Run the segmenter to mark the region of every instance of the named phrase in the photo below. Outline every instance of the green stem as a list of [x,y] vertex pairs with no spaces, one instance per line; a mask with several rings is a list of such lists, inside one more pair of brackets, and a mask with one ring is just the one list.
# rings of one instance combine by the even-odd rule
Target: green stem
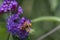
[[32,23],[44,21],[55,21],[60,22],[60,18],[59,17],[49,16],[45,16],[43,17],[39,17],[32,20],[31,19]]
[[9,32],[7,39],[8,40],[9,40],[10,34]]

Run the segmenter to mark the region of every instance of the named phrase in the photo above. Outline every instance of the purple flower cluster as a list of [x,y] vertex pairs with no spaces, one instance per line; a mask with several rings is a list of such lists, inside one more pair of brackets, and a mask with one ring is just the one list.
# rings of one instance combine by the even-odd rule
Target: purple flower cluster
[[23,13],[23,10],[22,9],[15,0],[4,0],[0,7],[0,15],[2,13],[9,12],[13,11],[17,13]]
[[14,35],[15,35],[21,39],[22,39],[28,36],[29,34],[29,32],[31,28],[31,21],[28,19],[24,17],[20,18],[20,14],[24,13],[23,12],[22,7],[21,9],[21,5],[20,7],[17,2],[15,1],[17,0],[4,0],[0,7],[0,14],[8,12],[9,13],[13,13],[14,12],[16,14],[10,14],[10,15],[7,19],[7,28],[9,32],[10,33]]
[[29,34],[29,32],[31,28],[31,21],[28,19],[24,17],[20,18],[20,14],[24,13],[23,12],[22,7],[21,9],[21,5],[20,7],[17,2],[15,1],[17,0],[4,0],[0,7],[0,14],[5,13],[9,12],[7,13],[13,13],[14,12],[16,14],[10,14],[10,15],[7,19],[7,28],[10,33],[17,36],[18,37],[22,39],[28,36]]
[[12,35],[16,35],[16,36],[21,38],[21,39],[26,37],[30,34],[29,33],[31,27],[31,23],[30,20],[24,17],[20,18],[19,17],[17,14],[13,14],[15,15],[10,16],[7,21],[7,27],[10,33],[14,34]]

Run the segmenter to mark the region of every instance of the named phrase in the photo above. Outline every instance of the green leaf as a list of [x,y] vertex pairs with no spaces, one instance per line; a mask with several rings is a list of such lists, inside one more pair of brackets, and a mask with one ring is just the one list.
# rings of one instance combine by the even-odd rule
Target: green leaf
[[7,40],[8,34],[7,30],[6,29],[5,23],[1,23],[0,26],[0,40]]
[[60,22],[60,18],[58,17],[50,16],[47,16],[43,17],[39,17],[32,20],[31,19],[32,23],[43,21],[53,21]]

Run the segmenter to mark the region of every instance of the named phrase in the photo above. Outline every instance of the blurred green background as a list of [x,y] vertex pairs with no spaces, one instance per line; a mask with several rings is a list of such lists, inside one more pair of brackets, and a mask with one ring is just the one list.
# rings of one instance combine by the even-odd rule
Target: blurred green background
[[[17,0],[17,1],[23,9],[24,11],[24,12],[23,16],[27,16],[25,17],[32,19],[30,20],[34,19],[45,16],[51,16],[60,17],[60,0]],[[60,24],[59,22],[45,21],[40,21],[42,22],[38,22],[32,23],[32,28],[36,31],[31,35],[31,39],[33,40],[37,40],[37,38],[48,32],[53,29],[58,25]],[[0,15],[0,40],[6,40],[8,35],[8,34],[6,30],[6,26],[5,17],[6,17],[4,13],[3,15]],[[57,31],[53,33],[47,37],[42,40],[60,40],[60,30],[57,30]],[[0,4],[1,4],[3,0],[0,0]],[[11,37],[10,40],[12,40]]]

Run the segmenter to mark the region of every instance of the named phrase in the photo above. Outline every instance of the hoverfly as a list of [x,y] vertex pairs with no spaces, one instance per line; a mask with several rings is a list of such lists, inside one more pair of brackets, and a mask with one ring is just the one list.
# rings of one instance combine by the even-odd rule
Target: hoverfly
[[23,30],[27,30],[25,31],[29,32],[32,25],[30,22],[26,21],[25,21],[23,25],[20,29]]

